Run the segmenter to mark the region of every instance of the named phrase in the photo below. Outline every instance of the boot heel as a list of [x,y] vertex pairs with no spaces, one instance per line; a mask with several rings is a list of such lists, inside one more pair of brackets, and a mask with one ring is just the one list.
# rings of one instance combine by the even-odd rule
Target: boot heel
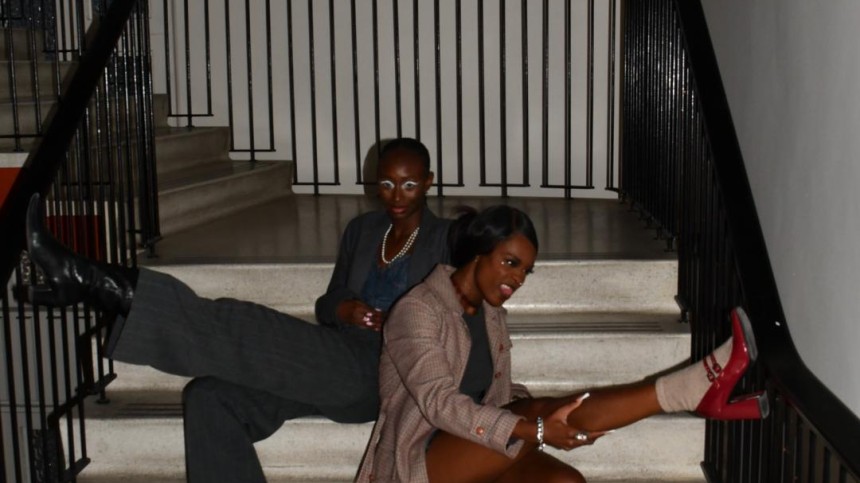
[[731,312],[732,325],[733,329],[733,335],[736,339],[741,334],[746,343],[746,347],[748,352],[749,362],[755,362],[758,356],[758,352],[752,325],[745,311],[740,307],[735,307]]
[[769,412],[769,402],[767,394],[763,391],[746,395],[724,404],[711,404],[704,407],[700,406],[697,410],[697,414],[711,419],[724,420],[753,420],[762,419],[768,416]]

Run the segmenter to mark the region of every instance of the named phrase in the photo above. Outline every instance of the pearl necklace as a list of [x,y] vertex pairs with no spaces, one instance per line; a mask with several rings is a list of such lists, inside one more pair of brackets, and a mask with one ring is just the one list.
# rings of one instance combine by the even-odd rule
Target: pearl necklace
[[403,256],[409,251],[418,235],[421,226],[415,228],[415,230],[411,233],[406,242],[398,253],[389,260],[386,259],[385,255],[386,251],[387,239],[394,225],[390,224],[383,238],[381,250],[381,258],[384,264],[388,265]]

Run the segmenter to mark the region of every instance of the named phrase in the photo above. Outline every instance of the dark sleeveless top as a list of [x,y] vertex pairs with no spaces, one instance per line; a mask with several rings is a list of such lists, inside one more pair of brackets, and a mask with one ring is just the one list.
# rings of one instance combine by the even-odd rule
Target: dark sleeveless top
[[492,381],[493,373],[493,363],[491,355],[483,308],[481,306],[474,315],[462,314],[469,330],[471,338],[471,346],[468,360],[460,386],[460,392],[469,396],[480,405]]

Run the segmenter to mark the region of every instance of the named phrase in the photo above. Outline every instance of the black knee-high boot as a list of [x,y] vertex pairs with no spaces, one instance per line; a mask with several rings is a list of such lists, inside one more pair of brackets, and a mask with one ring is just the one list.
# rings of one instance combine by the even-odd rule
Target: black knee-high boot
[[27,244],[30,258],[44,273],[46,284],[30,286],[29,296],[31,303],[59,307],[85,302],[102,311],[115,314],[127,315],[131,306],[138,275],[137,269],[110,265],[89,260],[76,254],[59,243],[44,226],[40,198],[40,194],[34,194],[30,200],[26,219],[27,229]]

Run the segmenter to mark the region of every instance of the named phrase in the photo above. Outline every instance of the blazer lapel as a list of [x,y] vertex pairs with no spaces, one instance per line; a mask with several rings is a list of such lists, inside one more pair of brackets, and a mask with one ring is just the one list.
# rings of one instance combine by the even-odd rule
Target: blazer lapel
[[428,273],[428,269],[433,268],[426,266],[427,259],[438,260],[436,255],[438,248],[431,245],[432,238],[430,233],[437,222],[437,218],[427,206],[424,206],[420,225],[420,230],[413,249],[408,271],[408,282],[410,286],[415,284],[422,280]]
[[498,360],[501,353],[505,348],[503,337],[503,331],[501,325],[501,319],[500,314],[503,309],[495,308],[484,302],[486,326],[491,355],[495,372],[499,371],[499,364]]
[[366,230],[359,239],[356,249],[356,254],[372,254],[372,256],[365,256],[357,257],[356,262],[356,270],[352,272],[355,277],[359,293],[374,263],[376,263],[378,255],[378,248],[382,238],[390,223],[389,218],[384,213],[380,213],[380,216],[375,219],[369,230]]

